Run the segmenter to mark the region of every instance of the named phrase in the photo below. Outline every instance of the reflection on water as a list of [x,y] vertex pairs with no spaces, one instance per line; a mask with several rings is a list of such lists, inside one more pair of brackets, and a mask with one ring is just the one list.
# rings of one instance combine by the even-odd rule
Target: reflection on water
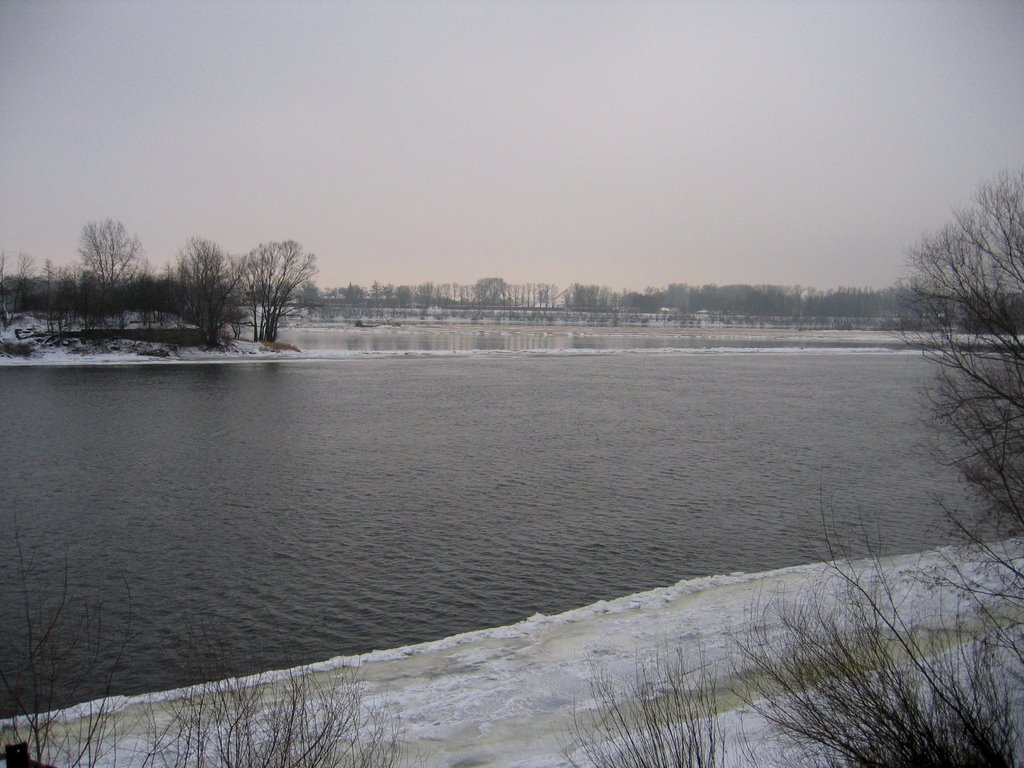
[[296,327],[285,329],[279,339],[307,350],[335,350],[377,352],[408,351],[438,352],[560,350],[695,349],[728,348],[903,348],[903,343],[892,334],[881,332],[850,332],[802,331],[747,328],[706,328],[702,329],[658,328],[586,328],[565,326],[499,325],[448,324],[380,325],[376,327],[357,327],[352,324]]

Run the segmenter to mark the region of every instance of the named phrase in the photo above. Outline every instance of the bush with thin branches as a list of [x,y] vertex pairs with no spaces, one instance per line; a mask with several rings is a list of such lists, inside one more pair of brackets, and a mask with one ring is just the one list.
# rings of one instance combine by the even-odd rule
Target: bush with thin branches
[[589,687],[597,708],[574,710],[570,743],[565,755],[573,768],[715,768],[723,764],[724,748],[717,713],[715,676],[702,657],[696,667],[691,667],[681,649],[659,653],[654,660],[638,660],[633,676],[623,685],[613,680],[603,671],[595,667]]
[[[125,586],[128,618],[123,622],[112,622],[105,616],[102,603],[92,601],[72,590],[66,559],[61,582],[54,586],[39,574],[47,569],[38,567],[35,553],[27,553],[15,526],[11,561],[14,578],[8,587],[18,595],[19,613],[9,616],[5,631],[0,634],[0,737],[6,743],[26,742],[33,760],[70,767],[92,765],[102,753],[113,726],[111,694],[130,637],[131,593]],[[98,687],[104,692],[99,698],[76,706],[71,713],[60,709],[79,702]]]
[[147,768],[391,768],[400,764],[401,754],[395,723],[383,707],[368,706],[353,670],[314,674],[310,669],[298,668],[277,674],[263,673],[241,680],[221,680],[202,683],[187,689],[182,697],[169,703],[163,712],[152,712],[153,736],[144,764]]
[[820,594],[789,602],[774,600],[738,645],[742,663],[743,697],[769,725],[781,745],[779,764],[847,768],[1009,768],[1017,764],[1021,734],[1020,713],[1014,709],[1012,675],[1008,675],[999,647],[988,642],[985,634],[973,637],[957,612],[948,628],[927,628],[906,618],[900,599],[883,572],[868,587],[853,572],[841,571],[839,593],[823,599]]

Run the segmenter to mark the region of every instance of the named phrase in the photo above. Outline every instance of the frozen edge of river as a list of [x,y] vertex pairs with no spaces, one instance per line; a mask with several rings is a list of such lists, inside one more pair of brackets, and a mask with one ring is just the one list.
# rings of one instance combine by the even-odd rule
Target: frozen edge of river
[[[730,634],[743,629],[769,601],[795,599],[812,592],[817,598],[837,594],[838,577],[833,563],[816,563],[756,573],[738,573],[685,580],[669,586],[596,603],[552,616],[537,614],[515,624],[469,632],[426,643],[335,658],[300,668],[307,674],[324,674],[343,668],[356,668],[369,701],[386,707],[399,717],[403,740],[409,752],[426,766],[501,766],[523,768],[566,765],[562,754],[574,707],[593,707],[589,684],[595,665],[613,679],[627,679],[638,660],[672,647],[695,661],[700,657],[712,664],[725,661],[731,652]],[[919,623],[941,628],[957,595],[949,583],[957,568],[978,578],[989,579],[977,550],[953,546],[881,559],[888,583],[900,597],[902,607]],[[143,720],[132,714],[181,698],[185,688],[116,699],[113,703],[120,721],[118,742],[126,747],[142,734],[131,725]],[[729,764],[737,766],[738,744],[763,728],[747,711],[731,710],[720,716],[732,748]],[[877,578],[875,560],[858,560],[846,565],[870,580]],[[290,673],[284,670],[236,680],[238,685],[284,678]],[[68,720],[89,708],[83,705],[64,712]],[[1017,557],[1021,541],[1003,542]],[[130,764],[121,753],[118,765]]]

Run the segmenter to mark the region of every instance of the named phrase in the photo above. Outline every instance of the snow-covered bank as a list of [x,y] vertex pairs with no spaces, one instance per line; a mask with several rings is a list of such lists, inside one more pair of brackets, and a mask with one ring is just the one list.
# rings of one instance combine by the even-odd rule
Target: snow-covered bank
[[[525,768],[566,765],[562,755],[574,707],[593,707],[589,684],[595,665],[614,678],[627,678],[638,659],[668,648],[678,648],[696,663],[701,653],[707,662],[724,661],[731,651],[730,633],[750,625],[752,609],[774,599],[789,599],[810,593],[825,600],[838,593],[833,565],[811,564],[752,574],[740,573],[681,581],[675,585],[597,603],[553,616],[536,615],[512,625],[466,633],[423,644],[333,659],[309,667],[310,674],[356,665],[370,700],[387,703],[400,719],[402,737],[410,755],[421,758],[424,766],[503,766]],[[900,597],[901,608],[920,625],[942,628],[958,593],[950,584],[956,569],[985,578],[981,560],[975,551],[946,548],[925,553],[891,557],[883,561],[888,584]],[[132,729],[147,706],[182,696],[179,690],[136,697],[119,702],[119,742],[127,748],[141,733]],[[761,725],[748,713],[734,709],[721,715],[730,745],[730,765],[742,765],[741,740],[757,737]],[[874,579],[874,562],[862,561],[852,566]],[[126,749],[121,749],[116,764],[131,765]]]
[[90,352],[73,354],[49,353],[31,357],[0,357],[0,367],[139,366],[186,364],[230,364],[291,361],[307,361],[311,362],[420,357],[490,357],[554,356],[567,357],[626,355],[698,356],[718,354],[742,355],[877,354],[909,354],[910,350],[898,351],[887,348],[770,348],[718,347],[694,349],[667,348],[620,349],[449,350],[404,350],[370,351],[326,350],[272,351],[257,349],[246,351],[189,350],[163,357],[116,352]]
[[727,333],[716,332],[699,334],[627,333],[581,329],[558,332],[556,339],[532,329],[468,332],[462,329],[429,335],[416,331],[387,329],[388,338],[377,338],[377,329],[358,331],[382,342],[378,348],[348,348],[344,345],[366,340],[366,336],[353,337],[348,331],[333,329],[324,332],[325,345],[303,349],[287,344],[270,345],[236,340],[218,348],[185,347],[126,340],[87,342],[46,343],[18,340],[11,331],[3,336],[4,347],[0,349],[0,367],[218,364],[287,361],[335,361],[419,357],[468,357],[641,355],[654,356],[860,354],[920,354],[895,342],[889,334],[832,332],[769,334],[749,329]]
[[282,356],[299,357],[302,351],[288,345],[270,345],[258,343],[235,341],[218,348],[184,347],[164,344],[117,339],[98,342],[83,342],[73,339],[66,343],[44,344],[33,341],[24,341],[9,335],[0,339],[6,343],[6,350],[0,347],[0,366],[16,367],[31,366],[151,365],[191,363],[215,363],[281,359]]

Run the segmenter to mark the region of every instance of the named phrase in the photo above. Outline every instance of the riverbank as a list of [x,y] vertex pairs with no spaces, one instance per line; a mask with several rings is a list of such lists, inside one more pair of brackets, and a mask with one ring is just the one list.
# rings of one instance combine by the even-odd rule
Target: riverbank
[[[104,336],[98,334],[61,336],[34,333],[13,325],[0,334],[0,366],[24,366],[126,364],[143,365],[147,364],[212,362],[251,359],[273,359],[285,355],[297,355],[301,350],[291,344],[272,342],[250,342],[234,340],[215,347],[150,340],[143,334]],[[165,334],[172,338],[175,334]]]
[[[597,706],[590,685],[597,670],[612,680],[627,680],[641,661],[669,649],[680,652],[688,664],[706,663],[720,679],[730,677],[735,634],[742,634],[756,620],[778,629],[766,607],[779,601],[840,599],[843,578],[835,564],[817,563],[752,574],[740,573],[694,579],[553,615],[536,615],[515,624],[452,636],[443,640],[330,660],[304,668],[304,673],[325,677],[341,668],[357,668],[367,702],[386,708],[396,719],[407,755],[422,766],[490,766],[506,768],[549,768],[568,765],[565,755],[575,711],[587,711]],[[962,574],[991,579],[977,550],[948,547],[927,552],[840,564],[843,575],[857,574],[869,591],[882,575],[897,597],[903,616],[922,629],[948,629],[948,607],[956,602],[957,590],[953,585]],[[120,699],[116,704],[116,741],[97,766],[133,766],[132,751],[145,737],[153,707],[171,707],[187,693],[184,689]],[[765,724],[750,710],[725,697],[719,703],[729,766],[745,766],[752,742],[764,755]],[[284,681],[287,672],[269,674]]]
[[89,339],[31,335],[13,325],[0,336],[0,366],[151,365],[157,364],[345,359],[363,356],[449,356],[471,354],[589,355],[645,352],[649,354],[763,353],[854,352],[911,352],[910,348],[891,333],[866,331],[811,331],[747,328],[674,329],[668,328],[604,328],[581,326],[531,326],[503,324],[426,324],[399,326],[358,327],[351,325],[301,323],[283,330],[280,343],[258,343],[236,340],[211,348],[123,338]]

